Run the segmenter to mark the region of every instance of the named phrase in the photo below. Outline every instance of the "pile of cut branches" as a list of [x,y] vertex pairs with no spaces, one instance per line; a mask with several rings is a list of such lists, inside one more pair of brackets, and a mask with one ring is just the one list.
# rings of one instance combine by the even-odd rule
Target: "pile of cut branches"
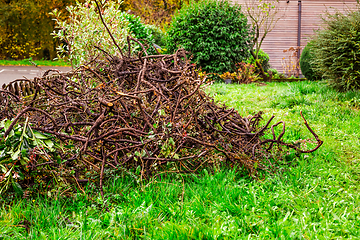
[[[236,110],[217,103],[203,91],[202,87],[206,77],[200,78],[187,57],[188,53],[181,49],[171,55],[147,55],[144,49],[145,54],[134,57],[128,55],[121,58],[105,54],[107,61],[94,60],[89,63],[67,73],[55,73],[48,71],[41,77],[30,80],[16,80],[0,90],[0,103],[1,119],[13,119],[11,125],[6,129],[4,137],[8,136],[15,124],[28,121],[34,130],[55,136],[61,144],[73,146],[73,151],[60,152],[63,166],[70,166],[75,169],[77,181],[87,181],[84,174],[85,168],[95,170],[100,176],[101,189],[104,170],[112,168],[140,169],[141,178],[147,178],[163,171],[194,172],[202,166],[227,162],[245,167],[253,175],[257,169],[268,169],[267,157],[274,145],[290,147],[301,152],[312,152],[319,148],[322,142],[305,121],[306,125],[317,141],[317,145],[313,150],[303,151],[296,146],[281,141],[285,131],[285,123],[281,122],[271,125],[273,117],[268,120],[264,126],[260,126],[261,113],[248,117],[241,117]],[[29,95],[29,91],[16,90],[15,83],[21,81],[29,81],[34,91]],[[40,165],[58,168],[59,162],[50,160],[45,164]],[[274,127],[282,123],[283,127],[282,133],[276,137]],[[272,129],[273,139],[263,139],[264,133]],[[38,165],[36,161],[29,162],[30,169]]]

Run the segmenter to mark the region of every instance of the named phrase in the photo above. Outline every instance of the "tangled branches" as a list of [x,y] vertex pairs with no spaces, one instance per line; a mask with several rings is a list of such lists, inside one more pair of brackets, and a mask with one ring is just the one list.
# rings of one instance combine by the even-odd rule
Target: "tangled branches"
[[[286,143],[281,140],[285,132],[284,122],[277,123],[271,126],[272,118],[260,128],[261,112],[250,117],[241,117],[237,111],[216,103],[201,89],[206,77],[200,78],[187,58],[187,52],[181,49],[172,55],[151,55],[133,57],[129,55],[122,58],[106,55],[108,61],[99,61],[95,60],[68,73],[57,73],[50,75],[50,70],[42,76],[31,81],[34,91],[29,95],[19,89],[16,94],[12,83],[0,90],[2,118],[15,119],[5,133],[6,137],[15,124],[27,118],[35,130],[55,136],[64,144],[74,145],[73,149],[60,154],[65,163],[75,167],[79,179],[83,168],[93,169],[100,174],[100,187],[102,183],[104,169],[113,168],[140,169],[141,177],[146,178],[163,171],[194,172],[205,164],[216,164],[226,161],[243,166],[253,174],[257,168],[267,169],[264,158],[266,152],[271,150],[274,145],[290,147],[302,152],[313,152],[323,143],[305,121],[306,125],[317,141],[317,147],[308,151],[302,151],[297,146]],[[274,127],[283,123],[283,132],[276,138]],[[268,128],[272,129],[273,139],[262,139]],[[56,166],[55,161],[48,164]]]

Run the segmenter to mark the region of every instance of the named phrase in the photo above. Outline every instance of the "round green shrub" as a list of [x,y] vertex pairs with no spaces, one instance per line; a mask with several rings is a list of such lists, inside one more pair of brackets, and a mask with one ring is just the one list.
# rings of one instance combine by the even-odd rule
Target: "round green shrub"
[[271,72],[273,76],[278,75],[279,74],[278,70],[273,68],[269,68],[267,71],[267,72]]
[[126,12],[125,17],[129,22],[129,28],[131,33],[135,38],[140,39],[151,41],[153,40],[150,31],[144,23],[142,23],[140,17],[136,16],[132,14],[127,14]]
[[358,5],[357,9],[343,13],[337,12],[333,14],[327,13],[325,18],[323,18],[324,28],[316,33],[313,39],[314,69],[318,72],[322,73],[322,77],[328,81],[331,85],[341,91],[354,90],[360,89],[360,12],[360,8]]
[[165,47],[166,43],[165,34],[158,26],[154,25],[146,25],[146,26],[149,30],[153,38],[153,40],[155,44],[160,46],[161,47]]
[[[270,68],[269,59],[270,61],[269,55],[261,49],[260,48],[258,56],[258,60],[260,61],[261,66],[262,66],[264,71],[267,72]],[[256,66],[256,72],[259,73],[260,73],[260,69],[258,68],[252,55],[249,55],[249,58],[247,62],[252,64],[252,65]]]
[[249,39],[249,28],[247,24],[247,18],[242,14],[240,5],[234,5],[227,1],[223,0],[200,0],[199,2],[191,1],[177,12],[174,16],[167,34],[167,50],[171,53],[179,48],[183,48],[189,51],[193,54],[193,60],[197,65],[201,67],[203,71],[210,73],[218,73],[231,72],[235,70],[235,64],[239,62],[246,61],[248,57],[249,48],[247,43]]
[[320,80],[321,78],[321,76],[314,71],[313,66],[314,56],[312,50],[312,42],[310,41],[305,47],[302,52],[300,57],[300,61],[299,61],[302,74],[309,80]]
[[[145,40],[139,42],[145,43],[149,46],[148,53],[153,54],[155,54],[155,51],[152,46],[155,42],[155,41],[152,29],[147,25],[142,22],[140,17],[135,15],[126,13],[125,16],[129,23],[129,27],[131,35],[135,38]],[[140,46],[136,44],[135,48],[133,49],[136,51],[141,50]]]

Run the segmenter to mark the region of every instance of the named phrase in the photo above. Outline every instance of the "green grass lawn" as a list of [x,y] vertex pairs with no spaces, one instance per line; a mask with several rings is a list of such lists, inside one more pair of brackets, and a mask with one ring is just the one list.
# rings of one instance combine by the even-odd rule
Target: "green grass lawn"
[[104,203],[96,189],[87,188],[88,195],[78,193],[76,198],[49,198],[41,197],[26,199],[19,198],[9,202],[1,201],[0,226],[0,239],[191,239],[358,239],[360,235],[360,142],[360,92],[338,93],[319,82],[294,82],[292,83],[270,83],[265,86],[213,84],[207,91],[217,100],[235,108],[242,115],[250,115],[260,111],[264,112],[264,123],[273,113],[277,120],[286,120],[287,130],[284,139],[289,141],[312,137],[303,124],[300,114],[300,109],[312,128],[324,142],[323,146],[313,154],[304,154],[295,158],[289,168],[275,175],[269,175],[259,180],[254,180],[238,169],[204,170],[199,175],[183,176],[168,176],[159,181],[143,182],[123,173],[114,178],[109,178],[105,189],[106,195]]
[[69,66],[71,65],[67,62],[62,60],[51,61],[53,60],[33,60],[25,59],[23,60],[0,60],[0,66],[34,66],[34,62],[37,66]]

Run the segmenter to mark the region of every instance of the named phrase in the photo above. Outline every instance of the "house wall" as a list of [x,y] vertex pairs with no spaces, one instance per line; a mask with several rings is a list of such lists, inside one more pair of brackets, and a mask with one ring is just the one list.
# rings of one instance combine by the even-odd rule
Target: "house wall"
[[[283,17],[277,22],[276,26],[266,37],[261,47],[265,52],[269,54],[271,67],[276,69],[281,72],[283,72],[283,66],[282,64],[283,58],[288,59],[288,52],[284,52],[285,49],[297,46],[298,32],[299,1],[295,0],[290,0],[287,4],[287,0],[280,0],[280,6],[284,11],[282,14]],[[327,9],[330,13],[334,13],[337,10],[343,12],[350,8],[354,8],[356,4],[356,0],[346,0],[342,1],[338,0],[301,0],[301,41],[300,48],[304,48],[309,38],[321,25],[321,16]],[[236,4],[244,5],[245,0],[232,0]]]

